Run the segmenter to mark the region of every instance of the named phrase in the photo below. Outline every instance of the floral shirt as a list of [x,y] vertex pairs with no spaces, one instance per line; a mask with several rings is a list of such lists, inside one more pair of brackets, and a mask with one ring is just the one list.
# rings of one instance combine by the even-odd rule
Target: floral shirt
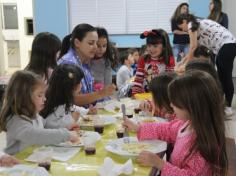
[[68,52],[61,58],[57,61],[58,65],[63,64],[67,64],[76,65],[80,67],[84,73],[84,77],[81,82],[82,84],[81,93],[84,94],[93,92],[93,84],[94,80],[92,75],[88,64],[84,64],[82,63],[80,58],[79,57],[76,53],[74,49],[70,48]]
[[[200,25],[198,30],[197,33],[198,34],[197,39],[199,44],[205,46],[211,50],[212,50],[214,54],[218,54],[219,51],[224,44],[231,43],[236,43],[236,39],[232,33],[224,27],[214,21],[206,19],[202,20],[199,20]],[[192,23],[189,23],[188,25],[188,29],[191,29],[192,25]]]

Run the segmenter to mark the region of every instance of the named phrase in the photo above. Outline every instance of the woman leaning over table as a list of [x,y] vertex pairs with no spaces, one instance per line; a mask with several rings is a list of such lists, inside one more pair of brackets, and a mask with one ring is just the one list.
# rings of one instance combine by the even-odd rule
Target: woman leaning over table
[[197,21],[196,17],[190,14],[181,14],[177,19],[177,23],[180,28],[184,31],[188,31],[190,38],[190,48],[189,52],[180,64],[177,66],[176,71],[179,72],[183,72],[185,68],[187,61],[193,58],[193,54],[198,45],[199,44],[208,47],[216,56],[216,64],[219,77],[225,97],[227,105],[226,104],[225,113],[228,117],[233,114],[231,106],[234,92],[234,87],[232,77],[233,65],[236,54],[236,39],[231,32],[224,27],[213,21],[208,19],[198,20]]
[[81,68],[84,73],[85,77],[82,80],[82,85],[81,94],[78,94],[74,104],[76,104],[80,106],[83,105],[87,105],[95,102],[100,99],[104,98],[104,97],[112,95],[115,89],[114,85],[109,85],[100,91],[94,92],[93,87],[93,78],[89,67],[89,63],[92,58],[94,58],[97,48],[98,35],[95,28],[93,26],[83,23],[85,24],[80,24],[75,27],[72,32],[70,42],[70,47],[67,53],[58,60],[58,64],[72,64],[77,65]]

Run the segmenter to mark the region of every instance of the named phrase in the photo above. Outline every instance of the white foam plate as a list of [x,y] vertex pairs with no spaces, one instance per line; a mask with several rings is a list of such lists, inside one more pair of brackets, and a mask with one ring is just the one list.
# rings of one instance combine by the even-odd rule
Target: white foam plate
[[[120,138],[118,139],[117,139],[109,141],[105,147],[106,150],[112,153],[123,156],[129,157],[133,157],[138,156],[139,153],[135,152],[136,153],[130,152],[126,151],[128,150],[123,149],[124,142],[124,138]],[[129,137],[129,143],[142,144],[146,144],[150,146],[150,148],[146,150],[155,153],[159,153],[165,151],[167,147],[167,143],[165,141],[157,140],[151,140],[137,141],[139,140],[135,137]],[[141,149],[140,152],[142,151]]]

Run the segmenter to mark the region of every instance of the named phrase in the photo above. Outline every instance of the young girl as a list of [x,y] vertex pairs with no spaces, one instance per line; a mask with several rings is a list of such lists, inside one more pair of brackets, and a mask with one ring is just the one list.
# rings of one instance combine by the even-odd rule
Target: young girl
[[153,112],[151,113],[154,114],[152,115],[161,117],[166,118],[169,120],[171,120],[175,119],[175,115],[171,106],[170,105],[170,101],[168,97],[168,91],[167,93],[169,83],[178,75],[176,73],[172,73],[168,72],[166,73],[162,73],[160,74],[156,77],[152,79],[149,87],[152,95],[153,99],[152,101],[146,100],[140,103],[140,109],[143,111]]
[[174,55],[176,59],[177,62],[181,61],[181,55],[183,55],[187,54],[189,47],[189,37],[187,32],[181,30],[176,23],[176,18],[181,14],[188,14],[189,8],[189,7],[188,3],[181,3],[176,9],[171,19],[171,28],[174,35],[173,40],[173,49]]
[[139,37],[143,39],[146,38],[147,48],[148,54],[143,57],[140,58],[138,64],[137,71],[135,77],[134,84],[132,88],[132,93],[133,95],[137,93],[147,92],[149,90],[148,86],[150,82],[154,77],[163,72],[168,71],[173,71],[175,65],[175,61],[172,52],[172,48],[171,48],[169,40],[168,35],[165,31],[161,29],[157,29],[157,30],[146,31],[141,34]]
[[159,139],[174,143],[174,148],[169,162],[166,162],[154,153],[144,151],[140,153],[137,160],[141,165],[148,166],[152,166],[158,168],[161,172],[162,176],[170,175],[179,176],[199,175],[204,176],[220,175],[225,176],[227,175],[227,168],[228,164],[227,160],[225,138],[225,128],[223,118],[223,102],[217,85],[214,79],[207,72],[193,71],[177,78],[172,81],[168,87],[168,94],[177,119],[166,123],[153,123],[149,124],[145,123],[139,125],[135,124],[126,118],[124,124],[128,129],[137,131],[139,140],[150,139]]
[[232,33],[228,30],[222,26],[215,22],[209,19],[197,20],[196,17],[190,14],[181,14],[177,19],[177,23],[180,28],[184,31],[188,32],[190,37],[190,48],[189,52],[183,60],[183,62],[177,67],[176,71],[180,72],[183,71],[186,63],[193,58],[193,54],[198,45],[199,44],[208,47],[216,56],[216,62],[217,70],[224,94],[225,94],[225,98],[227,102],[227,106],[225,109],[225,113],[229,116],[233,114],[232,107],[231,108],[234,91],[234,87],[232,77],[233,65],[236,54],[236,39]]
[[33,41],[32,46],[30,60],[28,64],[25,69],[33,72],[42,76],[46,84],[48,81],[54,68],[57,64],[56,60],[59,56],[60,51],[61,47],[61,42],[59,38],[55,35],[51,33],[47,32],[44,32],[37,34]]
[[80,107],[73,105],[75,96],[80,93],[81,87],[81,80],[83,79],[84,75],[82,71],[78,66],[64,64],[66,65],[61,65],[57,66],[52,74],[46,94],[46,100],[44,109],[40,113],[45,119],[45,128],[65,128],[72,129],[78,127],[77,121],[80,115],[84,115],[88,113],[96,113],[96,109],[92,108],[90,110]]
[[16,71],[12,76],[9,83],[5,94],[2,108],[0,114],[0,129],[6,131],[7,145],[4,151],[8,154],[15,154],[32,145],[46,145],[55,144],[67,141],[76,142],[78,138],[77,134],[73,132],[69,132],[66,128],[58,129],[44,129],[42,117],[37,114],[41,111],[44,105],[44,99],[45,101],[44,92],[46,87],[41,77],[31,72],[27,71]]
[[109,40],[108,33],[105,28],[103,28],[97,27],[96,29],[98,34],[97,49],[95,56],[92,60],[91,59],[90,66],[91,72],[94,78],[94,88],[96,89],[94,90],[103,88],[105,86],[112,84],[112,68],[113,68],[117,65],[117,61],[114,58],[112,52],[111,45]]

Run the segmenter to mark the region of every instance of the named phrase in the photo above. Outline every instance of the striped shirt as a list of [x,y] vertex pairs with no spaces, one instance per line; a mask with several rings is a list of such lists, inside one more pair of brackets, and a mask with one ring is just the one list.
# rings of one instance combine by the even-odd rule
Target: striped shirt
[[135,77],[134,84],[132,88],[132,93],[133,95],[137,93],[142,93],[148,90],[148,86],[151,80],[159,74],[163,72],[169,71],[173,71],[174,70],[175,62],[174,58],[172,55],[169,59],[169,63],[170,64],[166,65],[163,58],[157,60],[157,59],[150,58],[149,60],[145,61],[144,58],[140,58],[138,65],[137,70]]

